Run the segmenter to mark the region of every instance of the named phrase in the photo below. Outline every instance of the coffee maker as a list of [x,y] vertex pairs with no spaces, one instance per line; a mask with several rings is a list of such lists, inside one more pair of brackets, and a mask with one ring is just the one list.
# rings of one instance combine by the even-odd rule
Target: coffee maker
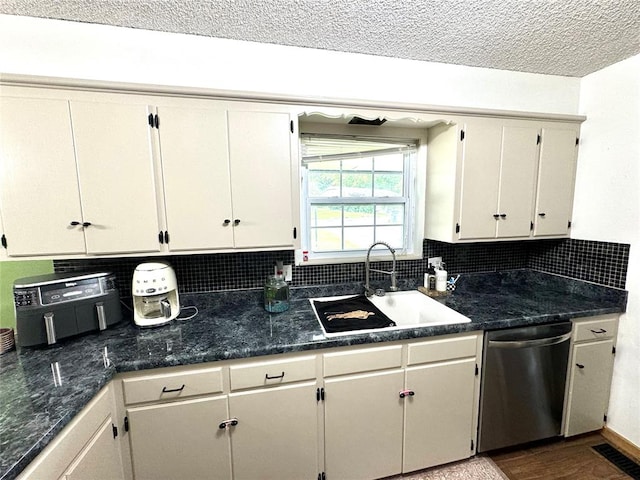
[[132,287],[134,318],[135,324],[141,327],[150,327],[166,324],[178,316],[180,309],[179,297],[175,272],[168,264],[160,262],[153,262],[149,263],[142,263],[135,268],[132,281]]

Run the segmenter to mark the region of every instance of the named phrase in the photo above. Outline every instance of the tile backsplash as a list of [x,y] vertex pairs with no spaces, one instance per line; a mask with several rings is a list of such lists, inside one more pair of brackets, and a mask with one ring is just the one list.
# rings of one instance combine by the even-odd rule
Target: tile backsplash
[[[443,257],[448,273],[470,273],[529,268],[618,288],[625,288],[629,249],[628,244],[569,239],[508,242],[453,244],[428,240],[423,241],[423,260],[399,261],[397,267],[399,278],[420,278],[427,269],[427,258],[437,256]],[[122,296],[131,296],[130,283],[134,269],[139,263],[160,260],[169,262],[175,269],[181,293],[189,293],[254,288],[261,287],[266,277],[272,273],[276,261],[281,260],[286,264],[294,264],[294,251],[245,252],[199,255],[180,255],[161,257],[141,257],[59,260],[54,261],[55,272],[113,271],[118,279],[118,286]],[[354,263],[293,267],[292,286],[320,285],[364,280],[364,262]],[[375,268],[390,269],[390,262],[383,262]]]

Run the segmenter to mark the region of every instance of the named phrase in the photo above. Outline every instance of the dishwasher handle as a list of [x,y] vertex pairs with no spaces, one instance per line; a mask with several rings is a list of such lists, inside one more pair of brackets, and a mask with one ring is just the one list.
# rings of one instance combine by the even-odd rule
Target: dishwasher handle
[[545,338],[528,340],[520,340],[516,341],[510,340],[503,341],[499,340],[489,340],[488,343],[491,348],[519,348],[538,347],[555,345],[566,341],[571,338],[571,332],[565,334],[557,336]]

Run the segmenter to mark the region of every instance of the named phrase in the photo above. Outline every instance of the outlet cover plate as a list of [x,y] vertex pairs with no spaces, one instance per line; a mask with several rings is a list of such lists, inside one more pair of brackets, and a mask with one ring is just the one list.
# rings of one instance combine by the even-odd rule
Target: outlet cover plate
[[436,269],[440,267],[442,263],[442,258],[441,256],[439,257],[432,257],[428,258],[428,264],[430,264]]
[[[292,281],[292,265],[283,265],[283,272],[285,281],[289,282]],[[278,267],[274,266],[274,275],[277,274],[277,268]]]

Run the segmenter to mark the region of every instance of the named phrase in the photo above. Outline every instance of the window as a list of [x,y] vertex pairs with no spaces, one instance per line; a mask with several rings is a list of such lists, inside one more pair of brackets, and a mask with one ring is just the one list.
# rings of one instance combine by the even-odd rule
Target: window
[[301,135],[303,185],[303,248],[309,260],[327,263],[331,261],[345,261],[351,257],[361,261],[369,246],[376,241],[384,241],[391,245],[400,256],[414,253],[415,248],[414,229],[416,174],[417,141],[404,139],[381,139],[368,137],[307,135]]

